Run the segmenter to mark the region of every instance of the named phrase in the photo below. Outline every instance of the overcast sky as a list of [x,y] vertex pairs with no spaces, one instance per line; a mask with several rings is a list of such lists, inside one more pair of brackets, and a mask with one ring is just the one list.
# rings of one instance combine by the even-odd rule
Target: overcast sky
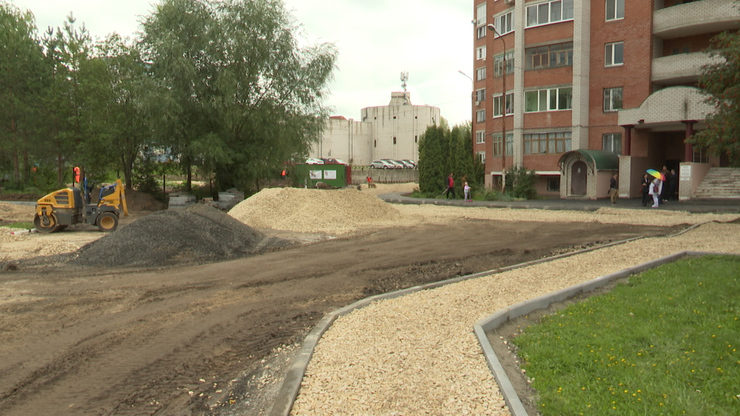
[[[451,125],[471,120],[471,80],[458,72],[472,76],[473,38],[473,9],[472,2],[459,0],[283,0],[287,10],[303,28],[298,38],[305,46],[326,42],[335,44],[339,55],[326,102],[334,114],[359,120],[362,107],[388,105],[391,91],[402,91],[400,74],[403,70],[409,73],[408,89],[411,94],[412,104],[437,106]],[[16,7],[33,11],[40,32],[49,26],[61,26],[70,11],[77,20],[77,24],[84,24],[94,38],[102,38],[111,32],[132,36],[140,30],[140,21],[153,10],[157,0],[10,0]]]

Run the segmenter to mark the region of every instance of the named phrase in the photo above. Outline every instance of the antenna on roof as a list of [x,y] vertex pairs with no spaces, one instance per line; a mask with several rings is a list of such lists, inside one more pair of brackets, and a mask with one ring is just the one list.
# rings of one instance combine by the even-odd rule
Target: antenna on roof
[[406,92],[407,86],[407,82],[409,78],[409,76],[408,72],[401,72],[400,78],[402,82],[401,86],[402,85],[404,92]]

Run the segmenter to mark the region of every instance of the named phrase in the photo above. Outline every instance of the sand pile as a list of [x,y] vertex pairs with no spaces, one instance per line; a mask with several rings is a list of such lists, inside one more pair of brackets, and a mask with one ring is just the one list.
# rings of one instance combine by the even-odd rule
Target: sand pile
[[[265,247],[263,234],[236,220],[218,209],[203,205],[195,205],[183,210],[162,211],[141,218],[124,227],[80,248],[75,254],[72,264],[96,266],[128,266],[151,267],[181,263],[218,261],[252,254]],[[272,241],[269,246],[280,242]]]
[[298,232],[315,233],[347,234],[365,226],[400,219],[400,213],[395,207],[366,192],[351,188],[336,190],[325,190],[290,188],[267,188],[243,201],[229,211],[229,215],[244,223],[256,228],[265,228]]

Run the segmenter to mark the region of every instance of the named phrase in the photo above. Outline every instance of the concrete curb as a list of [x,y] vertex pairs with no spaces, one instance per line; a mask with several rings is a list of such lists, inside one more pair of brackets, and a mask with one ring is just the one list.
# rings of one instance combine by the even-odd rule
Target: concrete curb
[[[431,289],[475,278],[483,277],[511,270],[551,261],[630,242],[645,238],[646,237],[636,237],[628,239],[617,241],[576,251],[491,270],[408,288],[397,291],[377,295],[362,299],[349,305],[331,312],[324,316],[305,338],[300,350],[296,355],[287,373],[280,390],[269,413],[272,416],[289,416],[294,402],[298,395],[301,383],[306,371],[308,364],[321,337],[337,318],[369,305],[375,301],[391,299],[423,290]],[[677,236],[697,227],[703,224],[696,224],[668,237]],[[491,358],[497,363],[499,362],[494,353]],[[485,353],[486,346],[482,345]],[[489,354],[485,354],[488,360]]]
[[581,294],[589,292],[615,281],[688,256],[699,256],[715,254],[702,252],[685,251],[668,256],[587,281],[577,285],[517,304],[497,312],[477,322],[474,326],[474,332],[482,349],[489,367],[497,382],[507,405],[513,416],[524,416],[528,415],[512,384],[491,345],[486,334],[511,320],[548,307],[552,304],[566,300]]

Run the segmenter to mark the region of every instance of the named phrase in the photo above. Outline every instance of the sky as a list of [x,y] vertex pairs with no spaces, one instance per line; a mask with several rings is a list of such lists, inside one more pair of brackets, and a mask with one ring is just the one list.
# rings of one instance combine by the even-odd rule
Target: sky
[[[409,72],[407,90],[411,93],[411,104],[436,106],[451,126],[471,120],[471,105],[473,42],[473,2],[457,0],[283,0],[286,10],[301,28],[295,34],[301,46],[310,46],[322,43],[333,43],[339,51],[333,78],[328,87],[329,93],[325,101],[332,114],[359,120],[362,107],[388,105],[392,91],[402,91],[400,72]],[[48,27],[61,26],[70,12],[97,40],[113,32],[132,37],[141,30],[140,21],[153,11],[156,0],[1,0],[33,13],[40,33]]]

